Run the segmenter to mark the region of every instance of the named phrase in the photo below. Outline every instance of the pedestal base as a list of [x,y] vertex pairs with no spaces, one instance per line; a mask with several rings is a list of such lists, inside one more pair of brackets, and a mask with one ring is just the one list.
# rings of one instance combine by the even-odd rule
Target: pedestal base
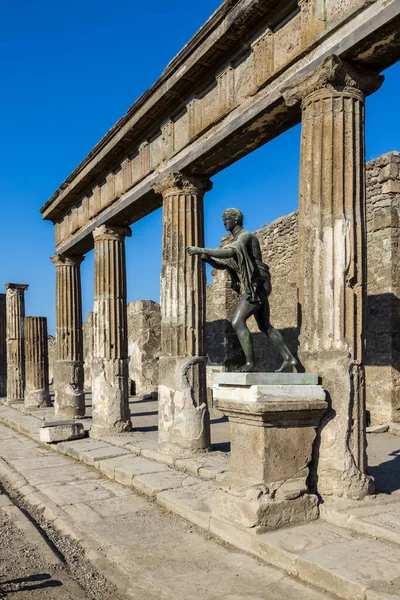
[[37,408],[50,407],[51,405],[50,397],[49,392],[43,389],[37,390],[25,391],[25,399],[24,403],[27,408]]
[[93,425],[90,431],[90,437],[98,438],[103,435],[111,435],[131,431],[132,427],[129,405],[128,382],[128,359],[114,359],[92,358],[92,390],[93,408],[92,413]]
[[84,372],[84,367],[82,362],[72,361],[56,361],[54,364],[55,414],[56,418],[66,418],[83,417],[85,414],[85,398],[83,390]]
[[159,362],[159,376],[160,384],[158,389],[159,407],[159,444],[161,449],[179,453],[183,450],[202,451],[207,450],[210,445],[210,424],[208,407],[206,401],[206,376],[205,371],[206,357],[162,357]]
[[286,525],[315,520],[318,516],[318,498],[309,492],[308,485],[309,468],[317,427],[327,407],[324,389],[314,383],[319,379],[314,375],[295,375],[286,374],[273,376],[274,384],[262,384],[263,379],[271,382],[271,374],[224,374],[215,375],[218,382],[213,388],[215,407],[229,417],[231,425],[231,459],[228,473],[219,484],[219,488],[214,496],[212,513],[215,518],[246,528],[254,528],[258,531],[273,529]]

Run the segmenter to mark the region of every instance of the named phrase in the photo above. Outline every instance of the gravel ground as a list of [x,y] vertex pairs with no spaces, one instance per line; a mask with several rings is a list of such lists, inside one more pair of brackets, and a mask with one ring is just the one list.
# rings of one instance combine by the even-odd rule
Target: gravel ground
[[[49,564],[41,550],[40,544],[33,543],[21,528],[17,526],[14,518],[6,513],[0,508],[0,599],[12,597],[13,600],[116,600],[122,598],[115,593],[114,587],[98,574],[90,564],[83,559],[83,552],[80,547],[68,538],[57,533],[48,525],[40,529],[57,556],[61,559],[58,564]],[[23,520],[29,517],[21,513]]]

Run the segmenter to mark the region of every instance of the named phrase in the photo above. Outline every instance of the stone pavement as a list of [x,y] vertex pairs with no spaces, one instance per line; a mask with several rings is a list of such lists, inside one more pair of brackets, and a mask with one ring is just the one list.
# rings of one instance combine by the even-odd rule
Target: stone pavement
[[[31,437],[31,441],[9,431],[17,448],[9,451],[10,438],[0,446],[0,455],[8,462],[1,469],[14,468],[25,478],[17,482],[20,492],[25,494],[28,502],[42,506],[45,516],[84,545],[99,569],[106,555],[117,560],[116,577],[134,595],[137,574],[131,563],[139,560],[142,570],[145,565],[141,560],[155,552],[161,562],[164,552],[172,571],[179,565],[179,559],[171,566],[171,551],[159,531],[165,515],[157,507],[131,490],[146,495],[163,507],[199,526],[205,531],[302,580],[330,593],[349,600],[400,599],[400,438],[389,434],[369,435],[371,471],[376,478],[380,493],[361,502],[330,501],[321,506],[321,519],[317,522],[259,535],[255,535],[218,521],[211,516],[210,502],[217,479],[227,468],[229,456],[220,450],[204,455],[175,457],[158,451],[156,439],[155,407],[148,408],[152,403],[134,402],[132,406],[135,425],[143,430],[97,440],[85,439],[61,443],[51,449],[90,465],[91,469],[37,445],[39,419],[49,417],[44,410],[27,415],[14,408],[0,406],[0,421]],[[185,548],[184,555],[193,556],[193,534],[186,536],[191,527],[178,519],[179,528],[166,534],[170,540],[177,536],[179,549]],[[213,427],[218,427],[217,448],[228,448],[229,432],[226,423],[215,415]],[[33,444],[46,466],[31,461],[30,453],[21,451],[25,444]],[[225,571],[229,560],[216,556],[213,561],[223,561],[217,566]],[[129,569],[136,573],[134,585],[125,579],[131,577]],[[201,549],[205,536],[200,536],[203,542],[196,539],[194,547]],[[138,544],[149,544],[139,552]],[[107,476],[111,481],[102,480],[101,474]],[[118,486],[113,480],[130,487]]]
[[[254,558],[215,541],[184,520],[167,513],[150,500],[121,485],[109,481],[98,472],[69,458],[55,454],[37,443],[0,424],[0,476],[31,506],[43,511],[44,516],[56,529],[80,542],[94,566],[128,598],[145,600],[186,600],[190,598],[238,600],[260,600],[264,598],[279,600],[284,597],[290,600],[320,600],[334,597],[298,581],[281,570],[262,563]],[[192,478],[184,475],[187,485],[193,485]]]

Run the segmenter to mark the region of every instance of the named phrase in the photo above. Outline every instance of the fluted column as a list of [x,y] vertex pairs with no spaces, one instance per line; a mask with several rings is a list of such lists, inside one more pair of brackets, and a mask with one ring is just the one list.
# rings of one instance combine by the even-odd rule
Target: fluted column
[[373,482],[367,474],[365,406],[365,384],[363,359],[365,340],[366,260],[364,107],[365,94],[375,91],[383,80],[377,75],[349,65],[334,56],[328,58],[315,72],[295,84],[294,88],[284,91],[288,105],[301,101],[302,121],[299,211],[299,301],[301,308],[301,336],[299,356],[307,370],[319,373],[330,398],[330,409],[323,421],[314,458],[314,482],[320,494],[361,498],[373,488]]
[[49,391],[49,372],[48,349],[47,318],[43,317],[25,317],[24,323],[25,343],[25,365],[26,377],[25,400],[25,406],[31,408],[38,408],[47,406],[51,406]]
[[6,397],[7,393],[7,349],[6,338],[7,334],[6,329],[6,294],[0,294],[0,397]]
[[80,266],[84,258],[80,256],[55,254],[51,259],[56,267],[56,358],[54,366],[55,415],[60,418],[84,417],[85,413],[85,398],[83,389],[84,375],[83,352],[82,317],[82,304]]
[[7,402],[24,402],[25,380],[24,347],[24,330],[25,300],[24,295],[29,286],[25,284],[7,283],[6,288],[7,351]]
[[93,350],[92,371],[93,422],[90,433],[92,437],[113,433],[118,433],[131,430],[132,426],[130,418],[129,399],[127,328],[127,302],[126,277],[125,237],[132,235],[129,228],[104,225],[93,231],[95,257],[94,268]]
[[207,361],[205,345],[205,267],[199,256],[189,256],[185,250],[188,245],[204,247],[203,197],[205,192],[211,189],[212,185],[208,178],[190,176],[175,172],[156,185],[154,189],[163,196],[163,242],[161,279],[162,353],[159,363],[159,445],[173,449],[206,449],[210,443],[209,414],[206,401],[206,365]]

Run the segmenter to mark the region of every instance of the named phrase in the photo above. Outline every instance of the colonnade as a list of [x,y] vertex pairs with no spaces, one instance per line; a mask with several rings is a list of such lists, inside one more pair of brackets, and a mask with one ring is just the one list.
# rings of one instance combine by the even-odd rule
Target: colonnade
[[30,287],[26,284],[8,283],[6,287],[6,294],[0,294],[0,397],[4,397],[7,404],[23,403],[30,408],[39,408],[47,406],[51,406],[49,388],[49,373],[47,319],[43,317],[25,317],[25,291]]
[[[379,88],[382,78],[345,63],[336,57],[330,57],[310,75],[283,89],[282,93],[288,105],[297,105],[302,117],[299,215],[299,300],[302,318],[299,357],[306,370],[319,373],[330,398],[330,408],[320,432],[315,460],[319,492],[332,494],[362,497],[372,486],[366,472],[364,351],[365,267],[365,174],[364,109],[365,95]],[[187,173],[172,173],[153,187],[163,198],[163,242],[161,279],[162,355],[160,360],[159,413],[159,443],[170,449],[206,449],[210,443],[210,425],[206,400],[205,295],[205,269],[199,257],[189,257],[185,249],[188,245],[204,246],[203,197],[211,187],[210,179]],[[94,331],[94,351],[92,373],[94,436],[129,431],[132,427],[128,399],[127,317],[125,239],[132,234],[125,226],[104,225],[94,230],[95,282],[93,323]],[[83,256],[57,254],[53,259],[57,272],[57,354],[55,368],[55,410],[58,417],[79,417],[84,415],[82,317],[80,267]]]

